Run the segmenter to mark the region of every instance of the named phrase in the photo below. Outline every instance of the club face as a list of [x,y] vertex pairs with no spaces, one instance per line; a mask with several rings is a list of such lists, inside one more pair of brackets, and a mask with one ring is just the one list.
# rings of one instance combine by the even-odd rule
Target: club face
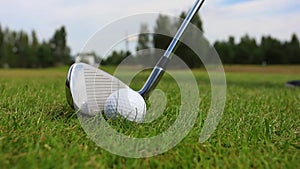
[[105,102],[110,95],[117,90],[124,88],[128,88],[128,86],[118,79],[111,75],[101,70],[87,64],[83,63],[74,63],[70,68],[67,76],[66,83],[66,95],[68,102],[73,109],[82,113],[82,114],[89,115],[93,116],[103,111]]

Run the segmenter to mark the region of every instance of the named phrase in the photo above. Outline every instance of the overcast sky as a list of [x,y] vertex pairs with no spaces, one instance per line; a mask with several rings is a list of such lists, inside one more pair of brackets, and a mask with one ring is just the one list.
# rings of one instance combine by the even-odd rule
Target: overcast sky
[[[53,34],[55,29],[59,28],[60,26],[65,25],[68,35],[68,41],[73,53],[79,52],[85,43],[97,30],[111,22],[126,16],[144,13],[160,13],[178,16],[180,12],[186,11],[193,5],[195,0],[150,0],[146,1],[138,0],[0,0],[0,23],[2,27],[8,27],[13,30],[23,30],[29,33],[34,29],[37,33],[39,39],[44,39],[48,40]],[[200,11],[201,17],[204,23],[204,29],[206,38],[212,43],[216,40],[226,40],[230,34],[238,38],[247,33],[252,37],[259,39],[263,35],[270,35],[282,40],[289,40],[292,33],[296,33],[300,38],[300,0],[207,0]]]

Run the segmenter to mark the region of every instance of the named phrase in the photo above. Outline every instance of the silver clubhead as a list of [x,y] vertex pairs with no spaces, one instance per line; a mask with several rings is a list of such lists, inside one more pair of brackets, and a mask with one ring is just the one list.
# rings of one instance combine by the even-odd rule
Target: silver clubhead
[[84,63],[74,63],[70,68],[67,76],[66,83],[66,90],[68,103],[77,111],[85,115],[94,116],[100,113],[104,110],[104,106],[107,98],[114,92],[120,89],[129,88],[127,85],[115,77],[97,68]]

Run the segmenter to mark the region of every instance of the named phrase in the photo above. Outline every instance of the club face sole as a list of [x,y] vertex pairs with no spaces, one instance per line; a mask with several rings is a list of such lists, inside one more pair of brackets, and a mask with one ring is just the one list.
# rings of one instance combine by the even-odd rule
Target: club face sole
[[66,94],[68,102],[73,109],[82,113],[83,114],[92,116],[102,112],[104,110],[104,106],[107,98],[114,92],[121,89],[125,88],[129,88],[127,85],[115,77],[101,70],[87,64],[83,63],[74,63],[70,68],[67,76],[66,83]]

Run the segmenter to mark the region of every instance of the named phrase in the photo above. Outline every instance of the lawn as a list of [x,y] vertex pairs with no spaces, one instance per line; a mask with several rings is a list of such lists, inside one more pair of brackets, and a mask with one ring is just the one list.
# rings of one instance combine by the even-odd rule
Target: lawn
[[[210,83],[206,74],[202,69],[193,71],[199,86],[201,102],[199,106],[200,113],[193,128],[185,138],[174,148],[160,155],[152,157],[139,159],[121,157],[113,154],[99,147],[89,138],[82,128],[76,114],[68,106],[65,97],[65,79],[67,68],[35,70],[0,70],[0,168],[246,168],[300,168],[300,88],[286,88],[284,85],[286,81],[300,79],[300,66],[272,66],[268,67],[252,66],[226,66],[227,90],[227,99],[225,109],[221,120],[216,130],[210,138],[204,143],[198,142],[203,120],[210,104]],[[165,130],[176,120],[177,103],[179,98],[176,84],[170,76],[165,75],[158,87],[166,93],[168,100],[167,109],[158,120],[147,125],[132,124],[125,121],[109,122],[115,129],[125,134],[137,137],[144,137],[156,135]],[[146,73],[142,73],[134,80],[142,81],[147,77]],[[132,86],[139,89],[140,85]],[[112,71],[111,67],[105,69]]]

